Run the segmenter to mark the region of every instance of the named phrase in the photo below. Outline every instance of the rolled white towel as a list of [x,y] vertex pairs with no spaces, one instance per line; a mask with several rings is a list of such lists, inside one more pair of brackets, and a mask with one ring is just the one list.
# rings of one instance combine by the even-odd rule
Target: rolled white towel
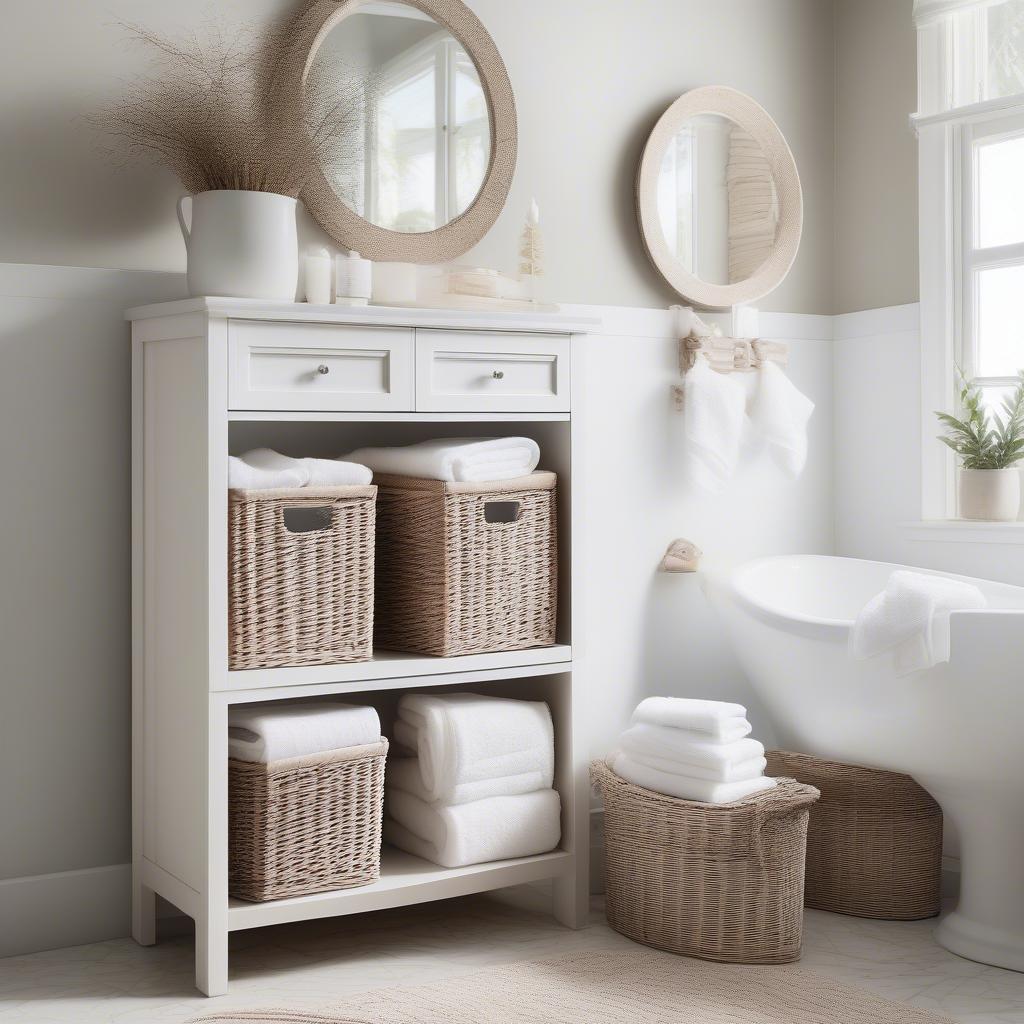
[[550,711],[545,703],[495,698],[463,693],[443,695],[411,694],[402,697],[399,703],[399,719],[413,729],[399,728],[394,731],[398,742],[416,753],[424,789],[432,801],[453,802],[458,786],[538,772],[546,788],[551,786],[554,772],[554,735]]
[[716,767],[701,766],[652,756],[632,750],[627,750],[628,755],[634,762],[668,774],[721,783],[732,783],[743,782],[761,776],[767,766],[766,757],[758,757],[733,764],[726,764]]
[[636,762],[627,754],[620,751],[612,754],[607,761],[610,768],[622,778],[640,787],[677,798],[715,804],[730,803],[756,793],[776,787],[775,779],[763,776],[740,782],[722,783],[665,773]]
[[268,762],[330,750],[374,743],[381,738],[380,720],[375,709],[330,701],[306,702],[281,705],[255,704],[237,704],[230,707],[228,718],[229,756],[243,761]]
[[750,734],[752,728],[746,717],[746,708],[739,704],[697,699],[662,697],[651,697],[641,702],[634,711],[632,718],[633,723],[644,723],[705,734],[709,737],[720,742],[733,742]]
[[852,658],[861,659],[891,652],[897,674],[904,675],[950,660],[950,612],[957,610],[983,609],[987,606],[986,598],[977,586],[949,577],[899,570],[892,573],[884,590],[869,601],[860,612],[850,632],[849,649]]
[[309,486],[316,487],[345,486],[366,486],[372,482],[373,473],[367,466],[338,459],[322,459],[306,458],[301,460],[309,473]]
[[393,845],[445,867],[454,867],[546,853],[558,846],[561,836],[559,794],[551,788],[527,794],[494,797],[454,806],[432,806],[412,795],[398,790],[389,790],[385,801],[388,818],[384,824],[384,839]]
[[523,437],[502,438],[452,438],[432,440],[402,447],[362,448],[348,454],[345,459],[368,466],[374,473],[394,474],[453,482],[497,481],[527,475],[536,469],[540,460],[539,446],[532,439]]
[[[546,771],[536,770],[513,775],[458,784],[454,786],[444,802],[448,805],[457,805],[498,796],[517,795],[551,787],[552,778]],[[437,803],[424,784],[418,758],[396,757],[388,761],[385,776],[387,786],[413,795],[427,803]],[[395,727],[401,732],[399,727],[410,728],[406,723],[399,721]]]
[[683,765],[691,764],[720,769],[764,756],[765,751],[762,743],[749,737],[727,743],[718,742],[703,734],[643,723],[638,723],[623,733],[619,742],[621,747],[628,752],[639,752],[648,756],[679,762]]

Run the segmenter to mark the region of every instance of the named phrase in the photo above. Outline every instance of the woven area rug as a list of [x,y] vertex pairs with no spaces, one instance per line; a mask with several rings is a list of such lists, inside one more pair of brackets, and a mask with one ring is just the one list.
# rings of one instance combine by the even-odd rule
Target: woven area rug
[[650,951],[622,953],[590,953],[531,963],[521,963],[429,985],[365,993],[320,1011],[274,1010],[234,1011],[197,1019],[207,1024],[232,1021],[250,1024],[954,1024],[950,1018],[880,998],[871,993],[798,967],[739,967],[713,964]]

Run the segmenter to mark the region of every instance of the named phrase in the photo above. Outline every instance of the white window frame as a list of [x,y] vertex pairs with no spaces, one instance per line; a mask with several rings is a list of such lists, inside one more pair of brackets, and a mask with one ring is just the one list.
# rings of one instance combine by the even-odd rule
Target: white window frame
[[[463,46],[444,31],[427,38],[383,66],[381,73],[381,89],[402,84],[424,69],[432,68],[434,72],[435,101],[434,138],[435,170],[435,214],[440,225],[455,219],[453,212],[458,204],[454,169],[456,136],[463,132],[476,132],[487,136],[488,126],[485,118],[461,126],[456,123],[456,67],[459,54],[469,57]],[[374,174],[375,160],[366,160],[365,185],[370,219],[376,221],[377,188]],[[367,128],[367,144],[372,154],[377,143],[376,109]]]
[[[918,31],[918,78],[919,112],[910,119],[919,139],[919,190],[922,390],[921,397],[922,474],[921,479],[921,510],[924,521],[956,518],[956,462],[954,454],[935,440],[940,431],[934,411],[956,409],[956,366],[970,378],[976,365],[974,272],[981,267],[1007,265],[1024,259],[1024,245],[984,251],[975,246],[975,142],[1002,134],[1024,132],[1024,94],[984,100],[987,71],[987,9],[992,0],[915,0],[915,15]],[[1002,384],[1003,378],[986,378],[983,383]]]

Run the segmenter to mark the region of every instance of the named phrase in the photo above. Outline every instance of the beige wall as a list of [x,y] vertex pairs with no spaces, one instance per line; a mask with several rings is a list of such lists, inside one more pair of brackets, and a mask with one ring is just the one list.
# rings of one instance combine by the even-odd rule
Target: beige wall
[[[665,306],[677,299],[648,263],[639,240],[633,206],[633,180],[643,141],[659,114],[683,91],[706,83],[728,84],[750,93],[774,115],[793,146],[807,198],[804,242],[790,277],[762,306],[796,312],[832,312],[833,193],[833,2],[818,0],[469,0],[505,57],[518,101],[521,139],[520,156],[509,204],[491,233],[468,258],[513,271],[519,234],[530,196],[536,196],[542,208],[548,253],[547,295],[562,302]],[[119,17],[166,30],[200,29],[212,10],[260,19],[292,9],[293,0],[177,0],[34,0],[14,5],[5,22],[5,55],[0,77],[0,261],[164,270],[181,270],[185,259],[172,208],[179,188],[168,174],[141,167],[114,170],[81,115],[100,106],[138,66],[142,55],[113,23]]]
[[916,44],[912,18],[912,0],[836,0],[836,73],[835,312],[842,313],[909,303],[918,300],[917,205],[917,143],[907,120],[916,107]]

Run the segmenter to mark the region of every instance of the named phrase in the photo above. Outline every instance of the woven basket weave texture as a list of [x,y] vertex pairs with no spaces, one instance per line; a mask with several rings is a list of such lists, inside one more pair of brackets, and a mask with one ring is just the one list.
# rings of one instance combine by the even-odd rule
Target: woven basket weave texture
[[943,823],[941,807],[918,783],[904,774],[829,761],[802,754],[783,751],[769,751],[767,772],[792,776],[821,790],[821,799],[811,812],[808,838],[805,901],[808,907],[863,917],[892,920],[912,920],[936,916],[940,909],[941,869]]
[[[556,475],[539,473],[511,480],[476,484],[456,484],[398,476],[378,476],[375,640],[377,647],[429,655],[446,656],[518,650],[556,643],[557,567]],[[507,510],[514,509],[514,522],[491,521]]]
[[378,743],[267,763],[253,763],[229,758],[229,891],[232,896],[251,901],[264,901],[368,884],[380,878],[380,855],[387,740]]
[[636,941],[671,952],[720,962],[746,964],[780,964],[799,960],[802,939],[804,855],[809,807],[819,796],[815,788],[782,778],[777,787],[729,804],[717,805],[678,799],[638,787],[620,778],[601,760],[591,764],[591,779],[603,799],[607,918],[612,928]]
[[[375,499],[375,486],[229,491],[229,668],[236,669],[294,666],[364,661],[372,657]],[[293,509],[318,518],[320,528],[295,533],[289,526]]]

